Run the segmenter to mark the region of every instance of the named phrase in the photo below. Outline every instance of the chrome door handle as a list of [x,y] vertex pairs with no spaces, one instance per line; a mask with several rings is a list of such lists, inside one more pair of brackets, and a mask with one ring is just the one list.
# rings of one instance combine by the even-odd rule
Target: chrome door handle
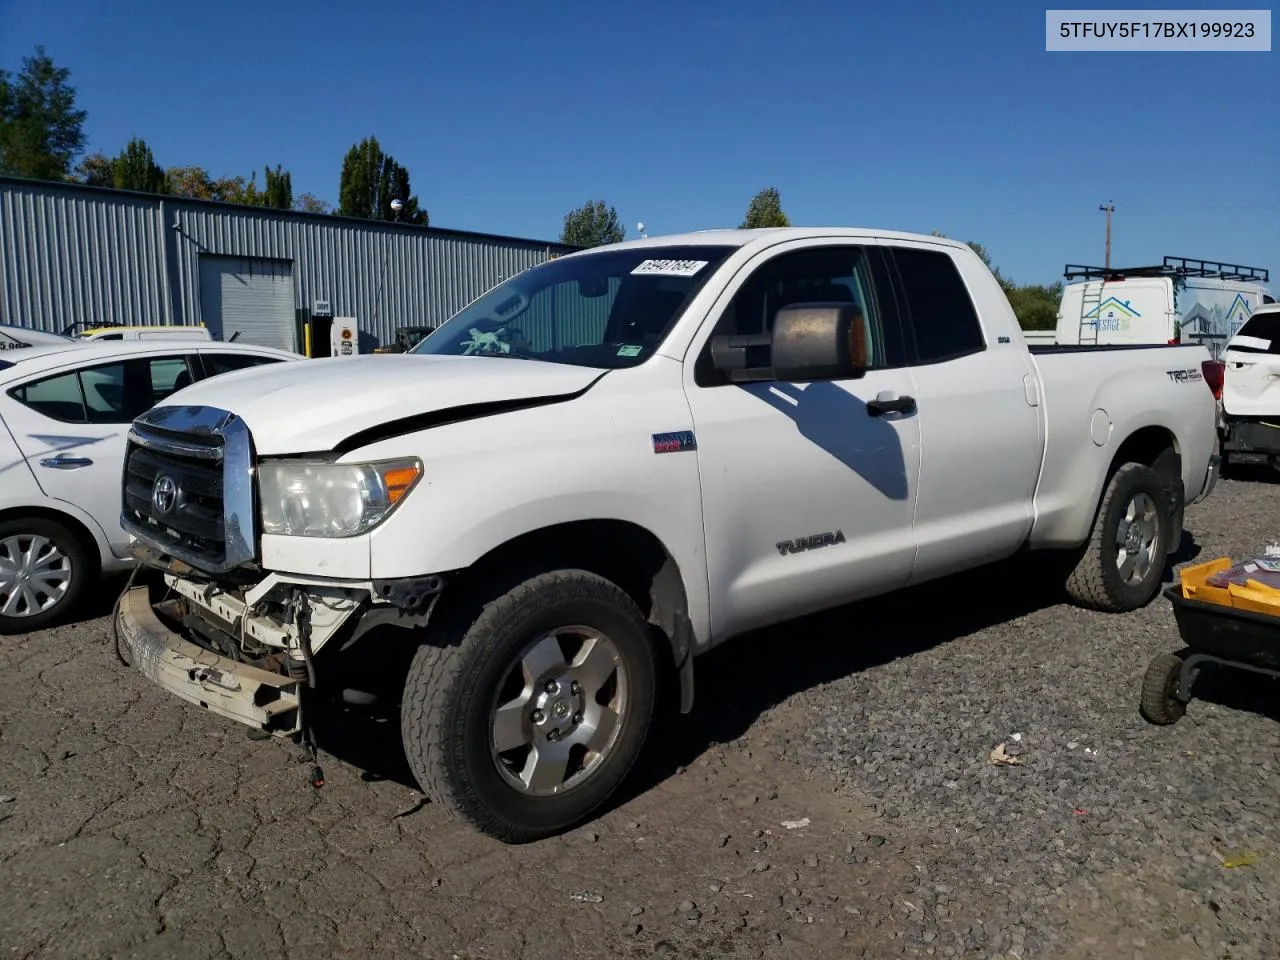
[[54,457],[40,460],[40,465],[49,468],[64,470],[68,470],[93,465],[92,459],[85,457],[68,456],[64,454],[59,454]]

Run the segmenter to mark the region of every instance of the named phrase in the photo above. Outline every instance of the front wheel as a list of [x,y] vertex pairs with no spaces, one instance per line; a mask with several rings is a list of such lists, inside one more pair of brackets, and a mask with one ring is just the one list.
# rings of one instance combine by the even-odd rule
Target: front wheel
[[1076,603],[1084,607],[1106,612],[1127,612],[1145,606],[1158,593],[1168,555],[1172,526],[1166,488],[1160,474],[1147,465],[1127,462],[1115,472],[1107,486],[1087,545],[1067,580],[1067,592]]
[[657,669],[646,623],[633,600],[613,583],[585,570],[562,570],[533,576],[484,605],[440,645],[422,645],[416,653],[407,676],[401,711],[402,734],[409,764],[422,789],[434,802],[487,834],[507,842],[527,842],[558,833],[587,819],[607,800],[635,764],[654,714]]

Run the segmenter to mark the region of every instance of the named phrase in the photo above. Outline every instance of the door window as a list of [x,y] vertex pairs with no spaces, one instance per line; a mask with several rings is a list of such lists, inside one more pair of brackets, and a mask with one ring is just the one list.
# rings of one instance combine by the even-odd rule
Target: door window
[[[877,296],[877,290],[889,289],[883,262],[878,251],[851,245],[804,249],[781,254],[757,267],[733,297],[712,335],[754,335],[771,332],[778,311],[790,305],[809,302],[841,303],[854,307],[865,329],[870,370],[903,366],[907,357],[894,306]],[[711,363],[709,342],[698,363],[697,382],[705,386],[729,384]],[[760,347],[758,356],[749,358],[749,366],[768,366],[767,347]]]
[[86,423],[84,404],[78,375],[73,372],[35,381],[9,390],[10,396],[30,409],[51,419],[72,423]]
[[89,423],[106,423],[129,422],[120,420],[126,405],[126,364],[122,362],[89,368],[79,372]]
[[189,382],[190,376],[186,359],[182,355],[152,358],[141,358],[99,365],[34,381],[9,391],[10,395],[29,408],[52,419],[71,423],[126,424]]
[[939,251],[900,247],[893,249],[893,258],[904,289],[909,327],[914,336],[916,363],[927,364],[954,359],[983,351],[986,345],[980,322],[966,286],[951,256]]
[[207,376],[214,376],[236,370],[245,369],[263,364],[281,362],[283,358],[271,357],[241,353],[224,353],[204,352],[203,356]]
[[148,363],[150,369],[151,401],[152,407],[179,390],[191,384],[192,378],[187,357],[167,357],[150,359]]

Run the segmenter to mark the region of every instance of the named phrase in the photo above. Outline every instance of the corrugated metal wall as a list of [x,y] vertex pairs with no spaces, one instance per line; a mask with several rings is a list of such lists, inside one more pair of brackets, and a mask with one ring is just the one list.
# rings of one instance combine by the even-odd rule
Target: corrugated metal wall
[[399,325],[436,325],[501,280],[569,250],[559,244],[158,197],[84,187],[0,178],[0,323],[58,331],[72,323],[200,324],[200,253],[292,260],[297,308],[309,310],[316,299],[329,300],[334,316],[356,316],[360,330],[387,344]]

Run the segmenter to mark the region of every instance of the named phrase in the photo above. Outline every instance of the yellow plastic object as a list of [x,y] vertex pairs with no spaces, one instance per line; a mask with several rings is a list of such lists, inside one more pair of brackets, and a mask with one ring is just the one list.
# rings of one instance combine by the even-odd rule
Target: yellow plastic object
[[1229,558],[1219,558],[1208,562],[1187,567],[1182,570],[1180,576],[1183,598],[1221,605],[1244,611],[1280,618],[1280,590],[1250,578],[1245,584],[1231,583],[1226,588],[1209,585],[1206,581],[1214,575],[1232,568],[1236,564]]
[[[1234,608],[1273,617],[1280,617],[1280,591],[1276,591],[1251,579],[1244,585],[1230,583],[1229,588],[1231,604]],[[1253,589],[1259,586],[1263,589]]]
[[1209,585],[1205,582],[1208,578],[1233,566],[1233,561],[1229,558],[1219,558],[1212,561],[1187,567],[1180,571],[1180,580],[1184,598],[1229,606],[1233,603],[1228,589]]

